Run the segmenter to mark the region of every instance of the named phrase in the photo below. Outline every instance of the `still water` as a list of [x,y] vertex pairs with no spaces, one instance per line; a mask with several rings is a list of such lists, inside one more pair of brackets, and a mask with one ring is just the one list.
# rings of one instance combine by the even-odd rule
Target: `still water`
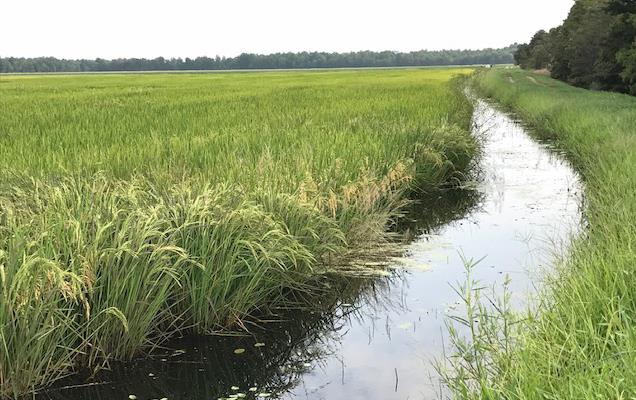
[[510,276],[514,304],[522,306],[555,260],[554,254],[562,254],[581,223],[582,186],[577,175],[565,159],[547,144],[535,142],[516,121],[482,101],[477,101],[473,123],[475,132],[484,142],[483,155],[475,169],[475,183],[470,188],[439,194],[415,207],[406,227],[416,234],[401,260],[396,260],[391,277],[353,280],[338,288],[339,298],[324,297],[313,311],[281,311],[279,318],[254,329],[250,337],[215,337],[175,340],[148,359],[103,373],[89,384],[73,379],[37,396],[41,399],[128,399],[130,394],[139,399],[172,399],[263,398],[320,400],[357,399],[424,399],[445,397],[445,393],[432,362],[442,357],[448,342],[445,326],[446,316],[461,309],[457,295],[450,286],[464,280],[464,259],[481,260],[472,272],[483,284],[500,287],[506,276]]

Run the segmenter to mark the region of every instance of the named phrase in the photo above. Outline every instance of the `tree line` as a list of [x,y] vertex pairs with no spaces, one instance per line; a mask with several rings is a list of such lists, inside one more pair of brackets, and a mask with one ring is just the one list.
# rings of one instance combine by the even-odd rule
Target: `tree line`
[[266,55],[245,53],[236,57],[158,58],[151,59],[137,58],[126,58],[109,60],[103,59],[60,59],[52,57],[26,58],[7,57],[0,59],[0,73],[59,72],[138,71],[208,70],[261,69],[334,68],[424,66],[493,64],[512,64],[516,44],[501,49],[421,51],[405,52],[384,51],[380,52],[364,51],[344,53],[313,52],[287,53],[279,53]]
[[548,69],[553,77],[577,86],[593,89],[616,91],[636,95],[636,0],[577,0],[563,24],[547,32],[543,30],[538,31],[528,44],[519,45],[514,57],[517,64],[526,69]]

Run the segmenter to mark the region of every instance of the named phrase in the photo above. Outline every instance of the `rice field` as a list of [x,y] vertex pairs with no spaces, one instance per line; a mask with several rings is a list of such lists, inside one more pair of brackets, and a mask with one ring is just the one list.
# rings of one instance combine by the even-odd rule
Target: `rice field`
[[0,397],[15,397],[31,392],[81,368],[96,370],[112,359],[127,360],[148,352],[176,333],[207,333],[246,328],[246,321],[266,313],[271,305],[293,301],[295,293],[311,294],[316,278],[345,268],[359,250],[381,244],[410,196],[461,180],[479,146],[469,132],[472,106],[464,96],[457,76],[469,74],[469,69],[402,70],[262,73],[0,76]]

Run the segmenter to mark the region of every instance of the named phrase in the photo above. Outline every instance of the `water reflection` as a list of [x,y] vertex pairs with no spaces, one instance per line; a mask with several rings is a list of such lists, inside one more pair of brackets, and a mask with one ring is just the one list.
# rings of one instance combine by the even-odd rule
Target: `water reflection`
[[253,328],[250,335],[232,336],[187,337],[171,341],[163,350],[155,352],[152,357],[131,364],[115,365],[111,371],[103,371],[89,384],[82,384],[77,376],[38,396],[43,399],[126,399],[131,393],[139,399],[208,399],[243,395],[251,399],[261,394],[276,398],[297,385],[301,376],[331,354],[329,344],[338,341],[346,332],[346,321],[357,310],[353,304],[342,303],[348,298],[359,300],[358,293],[367,292],[373,297],[381,298],[381,292],[388,289],[387,285],[367,279],[351,279],[336,288],[325,282],[325,296],[314,298],[313,310],[280,310],[258,326]]
[[[402,260],[395,262],[391,277],[336,280],[324,279],[324,294],[310,300],[311,310],[276,310],[270,321],[254,327],[250,336],[185,338],[173,341],[151,358],[130,365],[114,366],[112,371],[102,373],[88,386],[80,379],[69,380],[37,397],[41,399],[127,399],[131,393],[139,399],[184,399],[253,398],[264,397],[290,399],[417,399],[438,397],[443,391],[431,365],[433,359],[444,354],[444,316],[457,307],[457,297],[448,284],[462,279],[464,270],[460,253],[470,258],[486,257],[474,272],[477,278],[489,284],[498,284],[507,273],[512,277],[512,289],[521,305],[541,268],[551,265],[555,240],[565,243],[580,221],[580,185],[577,177],[566,161],[543,144],[533,142],[519,124],[483,102],[478,102],[475,114],[475,132],[480,134],[488,127],[475,185],[472,189],[450,190],[432,194],[416,203],[399,225],[399,230],[414,239]],[[240,355],[234,352],[238,349],[246,349]]]
[[411,241],[424,234],[432,234],[436,230],[451,222],[462,218],[470,214],[470,212],[478,208],[484,197],[483,193],[474,187],[474,183],[472,180],[464,183],[464,187],[447,189],[437,191],[430,193],[422,194],[409,205],[405,211],[403,218],[400,219],[396,227],[397,231],[405,235],[407,240]]

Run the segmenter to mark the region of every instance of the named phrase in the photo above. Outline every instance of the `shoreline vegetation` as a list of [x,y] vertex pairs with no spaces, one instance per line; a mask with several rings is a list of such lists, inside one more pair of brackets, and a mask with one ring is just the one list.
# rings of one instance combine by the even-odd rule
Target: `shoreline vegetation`
[[621,94],[590,91],[573,87],[545,76],[518,70],[494,69],[480,72],[474,81],[478,93],[515,112],[523,121],[531,126],[538,137],[553,140],[567,155],[584,180],[586,229],[552,276],[547,277],[545,287],[539,295],[536,309],[523,314],[510,311],[508,294],[490,304],[480,293],[474,281],[459,289],[466,299],[469,313],[465,319],[472,329],[472,338],[455,340],[457,352],[450,360],[451,370],[446,372],[446,380],[458,399],[600,399],[627,399],[636,396],[636,293],[633,289],[636,282],[636,253],[634,249],[636,232],[636,98]]
[[293,303],[296,295],[311,296],[320,286],[316,278],[354,268],[360,251],[387,242],[387,229],[395,223],[410,196],[460,181],[478,151],[479,145],[469,131],[473,105],[464,95],[461,80],[472,69],[317,72],[313,73],[192,75],[3,76],[0,91],[0,241],[0,398],[26,395],[80,369],[97,370],[111,360],[127,360],[149,351],[176,333],[206,334],[231,329],[246,329],[248,321],[275,305]]

